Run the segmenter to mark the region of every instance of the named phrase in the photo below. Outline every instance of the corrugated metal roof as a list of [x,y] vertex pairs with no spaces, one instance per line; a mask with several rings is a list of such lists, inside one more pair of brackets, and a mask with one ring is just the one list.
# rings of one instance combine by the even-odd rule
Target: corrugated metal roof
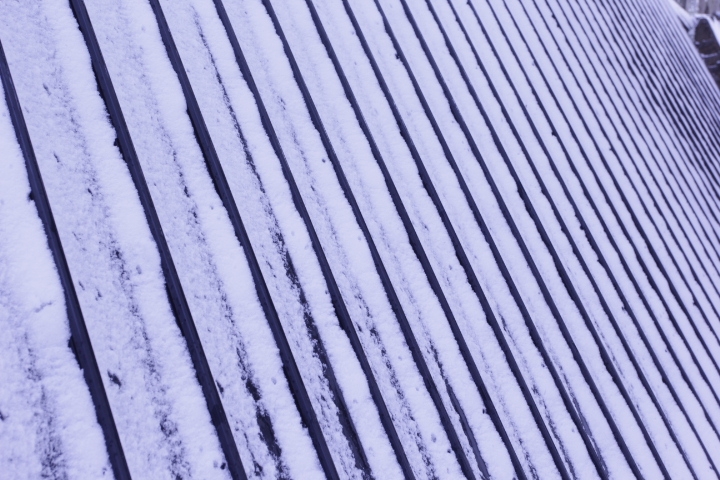
[[630,2],[546,0],[174,0],[0,1],[0,73],[5,102],[0,102],[0,464],[7,478],[604,478],[716,478],[720,461],[720,336],[718,161],[720,157],[720,94],[668,0]]

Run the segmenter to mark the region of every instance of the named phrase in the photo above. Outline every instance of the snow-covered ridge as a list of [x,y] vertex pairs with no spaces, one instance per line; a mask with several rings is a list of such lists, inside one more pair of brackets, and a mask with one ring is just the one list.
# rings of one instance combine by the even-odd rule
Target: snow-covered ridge
[[253,478],[700,479],[720,477],[720,195],[720,94],[711,76],[668,0],[624,2],[581,0],[7,0],[0,3],[0,327],[0,478]]

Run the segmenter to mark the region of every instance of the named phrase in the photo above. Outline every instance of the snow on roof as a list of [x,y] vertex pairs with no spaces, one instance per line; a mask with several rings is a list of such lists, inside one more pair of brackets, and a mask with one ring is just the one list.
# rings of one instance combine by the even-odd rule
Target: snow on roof
[[0,475],[9,478],[519,478],[716,478],[720,461],[720,289],[719,218],[720,94],[668,1],[462,0],[47,0],[0,3],[0,269]]

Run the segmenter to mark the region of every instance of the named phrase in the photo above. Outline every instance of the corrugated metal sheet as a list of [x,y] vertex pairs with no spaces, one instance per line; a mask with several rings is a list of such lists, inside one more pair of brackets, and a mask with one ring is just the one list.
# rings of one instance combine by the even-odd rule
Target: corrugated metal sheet
[[0,103],[0,477],[10,478],[563,478],[717,478],[720,459],[720,314],[719,184],[720,96],[711,76],[668,0],[626,2],[577,0],[44,0],[36,2],[0,1],[0,73],[5,101]]

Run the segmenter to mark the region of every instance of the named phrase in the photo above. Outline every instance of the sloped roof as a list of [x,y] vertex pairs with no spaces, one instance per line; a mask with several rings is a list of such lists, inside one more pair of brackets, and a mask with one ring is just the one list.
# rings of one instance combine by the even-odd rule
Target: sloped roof
[[719,223],[720,94],[667,0],[624,2],[580,0],[75,0],[11,1],[0,2],[0,73],[3,91],[0,116],[0,469],[9,478],[564,478],[716,478],[720,461],[720,316]]

